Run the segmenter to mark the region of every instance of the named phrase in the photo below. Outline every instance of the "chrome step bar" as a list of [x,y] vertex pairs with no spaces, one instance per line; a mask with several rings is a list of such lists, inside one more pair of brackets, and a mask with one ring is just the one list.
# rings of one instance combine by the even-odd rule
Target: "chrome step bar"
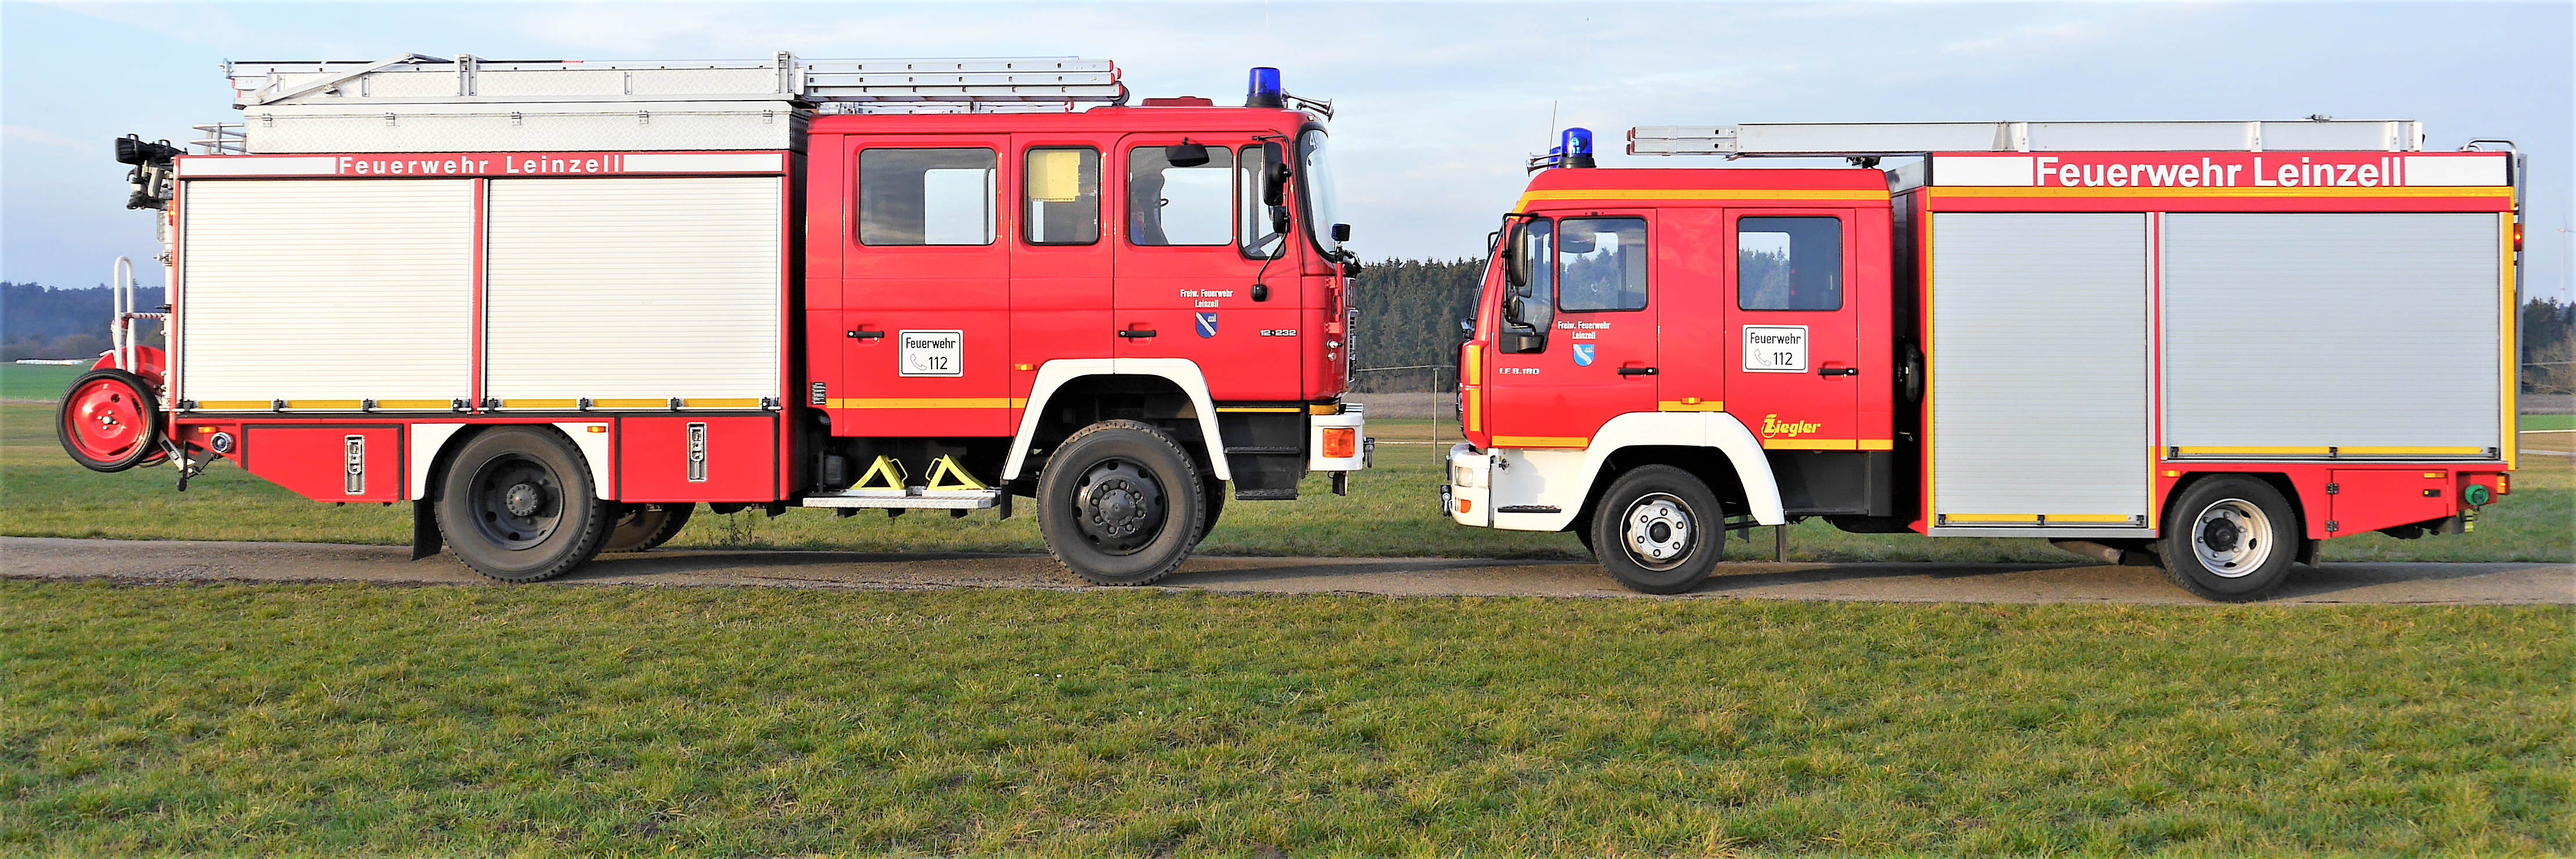
[[812,508],[910,509],[978,510],[996,507],[1000,504],[1001,490],[928,490],[914,488],[905,490],[881,489],[854,489],[832,494],[804,497],[800,502],[802,506]]

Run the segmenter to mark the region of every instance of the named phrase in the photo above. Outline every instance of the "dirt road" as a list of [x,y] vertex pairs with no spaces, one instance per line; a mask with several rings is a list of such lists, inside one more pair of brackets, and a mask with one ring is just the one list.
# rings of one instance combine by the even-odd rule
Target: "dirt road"
[[[412,563],[402,547],[315,544],[0,538],[0,577],[28,579],[104,579],[135,582],[354,582],[394,585],[491,585],[446,555]],[[1693,597],[1822,600],[2199,604],[2151,569],[2092,565],[2072,558],[2066,565],[1731,563]],[[554,584],[900,590],[963,588],[1082,589],[1083,585],[1042,555],[667,550],[605,557]],[[1588,564],[1449,559],[1201,557],[1163,585],[1228,593],[1582,597],[1635,597]],[[2301,570],[2275,603],[2576,604],[2576,564],[2506,563],[2367,563]]]

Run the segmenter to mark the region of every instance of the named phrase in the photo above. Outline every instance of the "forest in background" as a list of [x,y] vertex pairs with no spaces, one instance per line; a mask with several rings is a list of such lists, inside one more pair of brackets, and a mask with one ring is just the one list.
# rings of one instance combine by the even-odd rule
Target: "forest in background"
[[[1360,373],[1355,386],[1360,391],[1420,391],[1450,388],[1461,319],[1470,316],[1484,267],[1483,260],[1387,260],[1366,265],[1351,296],[1359,312],[1359,326],[1353,339],[1356,368],[1432,366],[1434,368]],[[0,360],[88,358],[108,349],[107,323],[112,300],[106,287],[63,289],[28,283],[0,283]],[[2576,393],[2576,305],[2535,298],[2521,308],[2525,390],[2561,394]],[[137,289],[137,306],[148,311],[164,302],[162,289],[156,287]]]

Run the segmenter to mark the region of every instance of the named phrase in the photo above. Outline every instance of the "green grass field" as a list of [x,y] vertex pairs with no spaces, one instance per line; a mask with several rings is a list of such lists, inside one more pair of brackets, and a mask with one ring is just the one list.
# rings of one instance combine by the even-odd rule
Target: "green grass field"
[[618,588],[125,587],[0,581],[0,853],[21,855],[1028,856],[2423,855],[2567,855],[2576,849],[2576,750],[2566,710],[2576,643],[2561,609],[1990,606],[1710,601],[1408,599],[1017,592],[862,593]]
[[[102,476],[72,464],[54,439],[50,404],[0,402],[0,535],[140,539],[273,540],[401,545],[410,539],[410,514],[406,506],[336,506],[310,502],[222,462],[178,494],[168,467]],[[1310,479],[1296,502],[1231,503],[1200,551],[1210,554],[1587,558],[1574,536],[1459,527],[1442,516],[1437,505],[1440,445],[1393,443],[1429,441],[1428,421],[1381,421],[1370,426],[1381,441],[1376,468],[1353,477],[1351,496],[1333,497],[1321,475]],[[933,515],[834,517],[825,511],[799,509],[774,519],[754,511],[720,517],[701,513],[672,546],[871,551],[1044,551],[1031,516],[1001,521],[986,512],[955,520]],[[2565,561],[2576,555],[2576,479],[2565,458],[2530,457],[2514,482],[2515,494],[2487,510],[2476,533],[2401,541],[2375,534],[2329,541],[2321,551],[2326,560]],[[2037,540],[1846,534],[1819,520],[1790,528],[1792,560],[1980,561],[2071,562],[2072,557]],[[1729,553],[1745,559],[1768,560],[1773,548],[1767,529],[1750,542],[1729,543]]]
[[[406,507],[334,506],[306,501],[223,462],[177,494],[166,467],[100,476],[69,462],[54,439],[50,404],[83,368],[0,363],[0,384],[13,402],[0,403],[0,535],[141,539],[281,540],[395,545],[409,540],[409,512]],[[1214,554],[1578,558],[1587,556],[1571,534],[1532,534],[1455,526],[1436,509],[1441,446],[1429,442],[1431,427],[1426,421],[1378,421],[1370,429],[1382,442],[1375,469],[1355,476],[1350,497],[1333,497],[1323,476],[1311,478],[1296,503],[1233,503],[1200,551]],[[928,515],[839,519],[824,511],[796,510],[775,519],[753,511],[724,517],[701,515],[672,546],[875,551],[1044,551],[1031,516],[1001,522],[988,512],[956,520]],[[2475,534],[2400,541],[2374,534],[2328,542],[2322,551],[2328,560],[2567,560],[2576,554],[2576,477],[2567,460],[2533,456],[2517,479],[2515,496],[2490,510]],[[1853,535],[1814,520],[1790,528],[1792,560],[1985,561],[2054,562],[2071,557],[2036,540],[1929,538],[1912,535]],[[1729,545],[1730,552],[1746,559],[1771,558],[1769,533]],[[1451,423],[1444,440],[1457,440]]]
[[58,401],[74,379],[86,371],[87,366],[49,365],[29,365],[0,362],[0,400],[37,401]]

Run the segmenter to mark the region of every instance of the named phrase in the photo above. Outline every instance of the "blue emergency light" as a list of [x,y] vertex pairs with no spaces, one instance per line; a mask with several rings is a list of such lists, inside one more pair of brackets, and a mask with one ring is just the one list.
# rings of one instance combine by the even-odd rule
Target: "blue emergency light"
[[1566,129],[1563,133],[1558,151],[1563,155],[1562,166],[1576,168],[1595,168],[1593,134],[1589,129],[1576,127]]
[[1259,108],[1284,108],[1284,94],[1279,69],[1270,67],[1255,67],[1250,70],[1246,107]]

